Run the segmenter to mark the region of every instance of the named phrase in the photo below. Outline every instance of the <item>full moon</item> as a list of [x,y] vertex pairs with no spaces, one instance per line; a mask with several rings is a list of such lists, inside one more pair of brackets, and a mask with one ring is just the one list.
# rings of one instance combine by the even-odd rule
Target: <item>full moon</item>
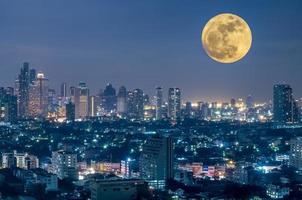
[[218,62],[225,63],[233,63],[243,58],[248,52],[251,46],[252,42],[252,34],[250,29],[248,25],[242,18],[238,16],[233,14],[226,13],[224,14],[220,14],[214,17],[208,21],[204,28],[202,32],[201,39],[203,46],[208,56]]

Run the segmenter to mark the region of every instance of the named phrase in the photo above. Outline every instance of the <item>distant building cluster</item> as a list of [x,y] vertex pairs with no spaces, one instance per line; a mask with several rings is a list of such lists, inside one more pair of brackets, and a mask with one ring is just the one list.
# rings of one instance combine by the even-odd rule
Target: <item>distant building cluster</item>
[[47,119],[53,121],[66,121],[82,120],[94,117],[107,116],[133,120],[146,120],[150,121],[167,119],[174,121],[180,120],[186,118],[193,118],[210,121],[233,120],[252,122],[265,122],[272,121],[278,124],[294,124],[300,122],[301,108],[302,102],[294,98],[293,91],[289,84],[280,84],[274,85],[273,92],[273,101],[264,103],[256,103],[251,95],[245,99],[231,99],[230,102],[183,102],[180,88],[169,88],[167,91],[167,98],[165,99],[164,90],[160,87],[155,88],[155,94],[150,96],[141,89],[128,90],[123,85],[117,91],[111,84],[107,84],[104,90],[102,90],[97,94],[92,95],[88,87],[85,82],[80,82],[78,86],[67,87],[67,83],[62,83],[59,94],[49,86],[49,81],[43,73],[30,68],[29,63],[23,63],[20,73],[15,81],[15,87],[0,88],[0,117],[1,121],[10,122],[15,122],[19,119]]

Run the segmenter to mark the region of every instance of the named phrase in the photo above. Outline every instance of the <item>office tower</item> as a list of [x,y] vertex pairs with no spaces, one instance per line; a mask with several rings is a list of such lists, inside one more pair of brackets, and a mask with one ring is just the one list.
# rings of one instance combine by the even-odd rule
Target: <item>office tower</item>
[[5,88],[0,88],[0,121],[10,122],[14,123],[17,119],[17,98],[13,93],[11,88],[3,89]]
[[100,100],[99,96],[89,96],[89,115],[90,117],[94,117],[97,116],[98,110],[98,108],[100,104]]
[[102,106],[104,110],[108,113],[112,112],[112,111],[116,110],[117,97],[116,96],[116,91],[110,83],[109,82],[106,86],[105,90],[103,91],[102,98]]
[[200,101],[198,102],[197,103],[197,110],[196,114],[199,119],[202,119],[202,107],[204,103]]
[[34,69],[30,69],[29,76],[30,85],[31,84],[33,84],[36,80],[37,75],[36,74],[36,70]]
[[48,102],[49,88],[48,79],[46,79],[43,73],[39,72],[37,75],[36,80],[32,83],[34,84],[30,84],[29,93],[29,103],[28,112],[29,116],[35,118],[37,117],[44,118],[47,116],[48,108]]
[[290,165],[297,168],[301,170],[302,168],[302,137],[296,137],[298,138],[291,139],[290,142]]
[[181,93],[179,88],[169,88],[168,95],[168,115],[170,119],[175,120],[179,119],[181,116]]
[[60,89],[60,97],[62,98],[66,98],[68,96],[67,93],[67,85],[65,82],[61,84]]
[[283,123],[293,123],[298,121],[297,111],[297,106],[293,97],[293,93],[292,89],[290,85],[284,84],[280,84],[278,85],[274,85],[273,96],[273,118],[274,122]]
[[[19,93],[19,86],[20,86],[19,82],[19,78],[16,78],[14,84],[14,94],[17,98],[17,102],[19,107],[19,99],[20,101],[19,96],[20,98]],[[19,108],[18,109],[19,111]]]
[[51,165],[51,170],[50,168],[51,173],[56,174],[60,180],[61,179],[67,178],[69,179],[76,180],[77,178],[77,155],[67,151],[59,150],[60,151],[56,151],[52,152]]
[[143,91],[144,90],[138,89],[136,89],[132,92],[134,92],[134,98],[135,112],[134,112],[138,120],[139,119],[143,119],[144,117],[144,104],[145,102],[147,103],[148,101],[144,101],[149,98],[145,98],[146,96]]
[[163,91],[161,87],[157,87],[156,90],[156,120],[161,120],[163,116],[162,108],[163,104]]
[[136,89],[132,91],[130,91],[128,92],[127,99],[127,109],[128,109],[127,113],[130,118],[141,119],[145,118],[144,117],[144,94],[142,90],[140,89]]
[[249,108],[253,108],[254,100],[253,102],[253,97],[250,95],[248,95],[246,99],[246,106],[249,110]]
[[71,87],[70,88],[70,101],[75,104],[76,102],[75,103],[76,97],[75,99],[76,94],[76,90],[77,88],[73,86]]
[[84,82],[80,82],[78,87],[76,88],[71,87],[71,99],[72,101],[75,105],[75,115],[76,119],[81,118],[86,118],[89,114],[89,90]]
[[185,117],[187,117],[187,118],[191,117],[192,109],[192,103],[190,102],[186,102],[185,106],[185,110],[184,111]]
[[51,112],[56,112],[58,105],[58,101],[56,93],[57,92],[53,89],[48,89],[48,111]]
[[134,114],[133,114],[135,109],[134,98],[134,92],[132,91],[128,91],[127,94],[127,116],[131,118],[132,118]]
[[122,115],[123,117],[127,111],[127,91],[125,87],[123,86],[122,85],[119,89],[119,90],[117,98],[117,110],[118,114]]
[[165,182],[169,179],[173,178],[173,145],[171,137],[165,137],[156,135],[146,140],[148,141],[144,144],[142,153],[141,153],[139,162],[140,174],[142,178],[149,182],[149,185],[154,187],[160,189],[164,188]]
[[150,100],[149,95],[144,93],[143,96],[143,105],[145,106],[149,106],[150,104]]
[[66,116],[66,120],[70,121],[74,121],[75,119],[75,104],[70,101],[71,102],[68,102],[65,106],[66,115],[64,116]]
[[29,73],[29,63],[25,62],[22,67],[19,75],[18,78],[19,87],[18,92],[19,93],[18,98],[18,103],[19,103],[18,107],[19,111],[18,110],[20,118],[25,118],[28,113],[29,95],[30,76]]

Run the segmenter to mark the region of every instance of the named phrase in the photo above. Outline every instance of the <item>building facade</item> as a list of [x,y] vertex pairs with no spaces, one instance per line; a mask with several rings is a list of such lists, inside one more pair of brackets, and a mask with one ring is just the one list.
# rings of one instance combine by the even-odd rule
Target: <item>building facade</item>
[[180,118],[181,116],[181,93],[179,88],[169,88],[168,95],[168,117],[173,120],[176,120]]
[[151,186],[158,189],[163,189],[167,180],[173,178],[174,176],[173,152],[173,145],[171,137],[166,137],[155,135],[147,140],[146,144],[143,146],[143,150],[140,156],[139,165],[141,178],[147,181],[149,184]]

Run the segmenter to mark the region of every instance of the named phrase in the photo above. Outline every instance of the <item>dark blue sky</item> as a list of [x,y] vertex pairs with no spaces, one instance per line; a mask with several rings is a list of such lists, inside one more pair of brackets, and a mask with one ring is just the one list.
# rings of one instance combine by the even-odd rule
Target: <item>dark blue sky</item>
[[[135,0],[53,0],[49,1],[33,0],[0,0],[0,67],[1,71],[0,84],[4,86],[12,85],[23,61],[29,61],[33,67],[43,71],[50,80],[53,87],[57,88],[60,83],[64,81],[74,85],[81,80],[86,82],[93,92],[105,86],[106,82],[112,82],[114,86],[124,85],[130,89],[140,87],[150,94],[154,94],[154,88],[159,85],[166,89],[170,87],[180,87],[183,91],[184,99],[191,100],[227,99],[231,97],[244,97],[251,93],[256,99],[266,100],[272,97],[272,87],[274,83],[286,82],[292,85],[296,97],[302,97],[302,0],[296,0]],[[220,64],[210,59],[203,50],[200,40],[200,34],[203,27],[208,20],[217,14],[226,12],[233,13],[244,18],[251,27],[253,34],[253,42],[251,50],[244,59],[234,64]]]

